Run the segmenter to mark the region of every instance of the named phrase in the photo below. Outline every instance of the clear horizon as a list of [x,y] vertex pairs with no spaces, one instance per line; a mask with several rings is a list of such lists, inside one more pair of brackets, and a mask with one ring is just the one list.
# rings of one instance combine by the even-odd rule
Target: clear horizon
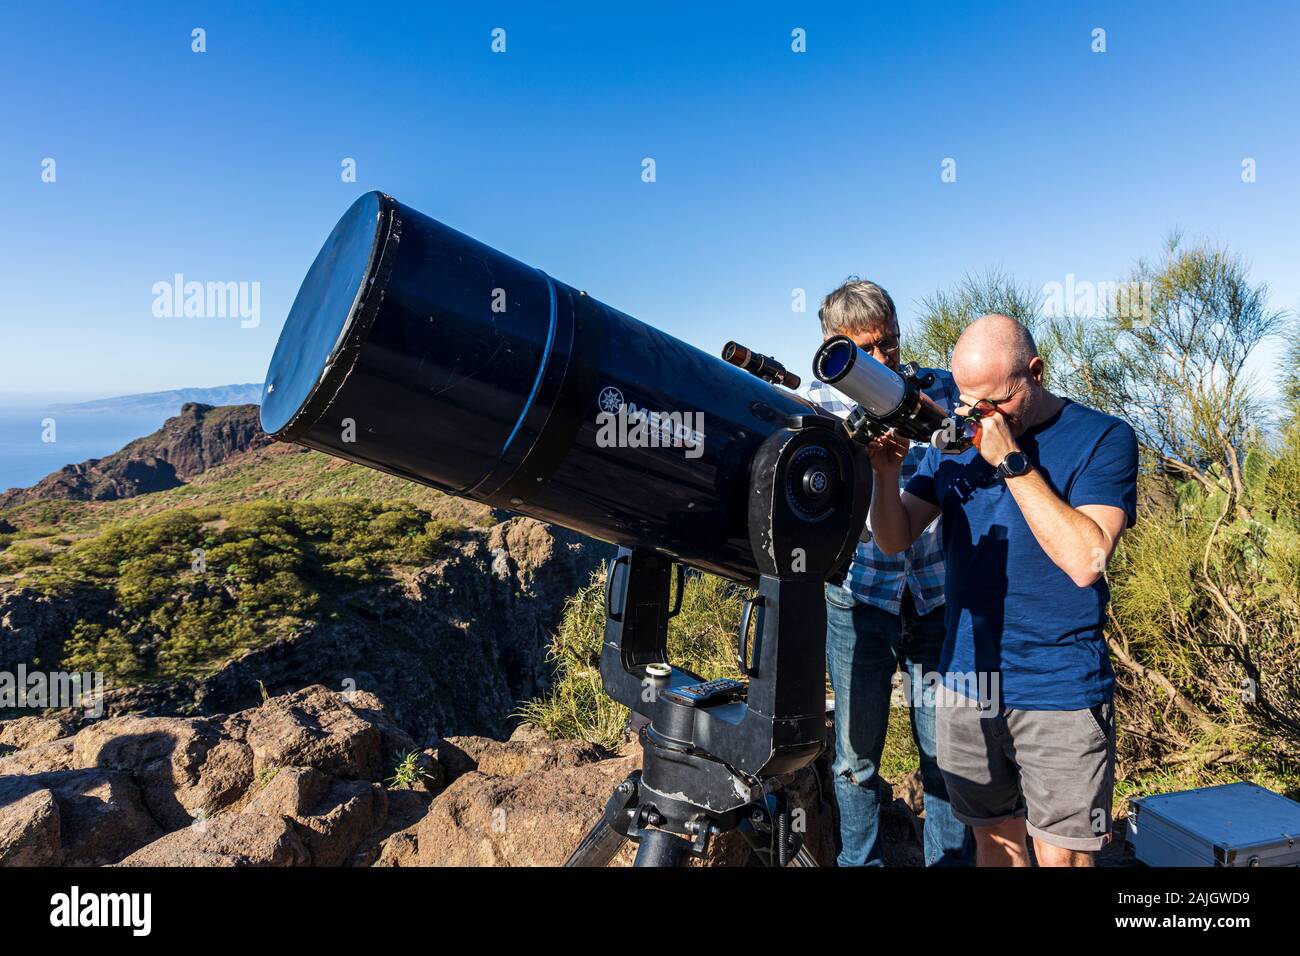
[[172,388],[150,389],[146,391],[122,393],[78,390],[30,391],[0,390],[0,407],[50,403],[56,400],[65,403],[91,402],[104,400],[178,391],[185,389],[214,389],[252,385],[260,386],[263,382],[220,382],[211,384],[177,386]]

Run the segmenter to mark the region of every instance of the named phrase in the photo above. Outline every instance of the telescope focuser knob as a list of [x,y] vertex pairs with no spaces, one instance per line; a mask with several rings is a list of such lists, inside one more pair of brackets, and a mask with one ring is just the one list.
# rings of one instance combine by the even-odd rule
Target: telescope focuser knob
[[844,420],[844,426],[849,436],[856,442],[862,445],[866,445],[887,431],[889,427],[873,416],[862,405],[854,405]]
[[923,389],[933,386],[937,378],[932,370],[922,373],[918,364],[914,362],[909,362],[902,367],[901,372],[904,378],[912,379]]

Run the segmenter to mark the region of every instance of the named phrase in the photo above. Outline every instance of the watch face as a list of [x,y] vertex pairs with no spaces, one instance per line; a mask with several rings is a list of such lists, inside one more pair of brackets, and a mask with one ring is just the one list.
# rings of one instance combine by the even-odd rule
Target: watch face
[[1014,477],[1024,474],[1028,469],[1029,465],[1027,459],[1023,453],[1019,452],[1012,452],[1006,456],[1002,464],[1001,469],[1006,476]]

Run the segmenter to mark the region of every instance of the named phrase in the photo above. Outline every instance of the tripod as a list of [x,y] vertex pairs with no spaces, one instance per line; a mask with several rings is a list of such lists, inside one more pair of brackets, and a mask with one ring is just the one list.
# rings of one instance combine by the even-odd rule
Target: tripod
[[605,589],[605,634],[599,671],[607,694],[645,718],[638,733],[643,755],[642,766],[615,789],[602,815],[569,858],[567,866],[597,866],[609,863],[625,839],[637,842],[636,866],[675,866],[705,855],[714,835],[739,829],[761,862],[772,866],[816,865],[793,821],[783,782],[816,759],[825,746],[825,581],[851,554],[857,535],[844,532],[864,510],[867,488],[854,480],[853,462],[834,420],[818,416],[796,416],[766,440],[751,465],[750,540],[759,568],[756,593],[745,602],[736,651],[742,680],[706,681],[667,662],[667,621],[680,611],[685,569],[678,563],[675,601],[669,605],[673,561],[651,550],[622,548],[608,567]]
[[[640,804],[641,771],[635,771],[615,789],[602,816],[587,833],[566,862],[565,867],[600,867],[609,864],[627,839],[639,843],[634,866],[681,866],[693,855],[704,857],[710,836],[720,833],[711,823],[698,826],[690,839],[657,827],[664,820],[656,811]],[[737,829],[743,834],[757,858],[766,866],[790,866],[813,867],[818,865],[801,838],[791,832],[788,813],[783,806],[774,814],[775,809],[785,803],[779,791],[767,800],[742,807]]]

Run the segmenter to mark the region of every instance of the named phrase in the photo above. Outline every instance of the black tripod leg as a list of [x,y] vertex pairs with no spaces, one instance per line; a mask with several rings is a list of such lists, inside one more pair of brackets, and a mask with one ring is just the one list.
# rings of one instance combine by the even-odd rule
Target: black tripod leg
[[588,832],[564,864],[565,867],[603,867],[609,864],[622,845],[625,837],[608,825],[603,815]]
[[637,867],[673,867],[685,865],[691,845],[689,841],[665,831],[650,829],[642,833],[634,864]]

